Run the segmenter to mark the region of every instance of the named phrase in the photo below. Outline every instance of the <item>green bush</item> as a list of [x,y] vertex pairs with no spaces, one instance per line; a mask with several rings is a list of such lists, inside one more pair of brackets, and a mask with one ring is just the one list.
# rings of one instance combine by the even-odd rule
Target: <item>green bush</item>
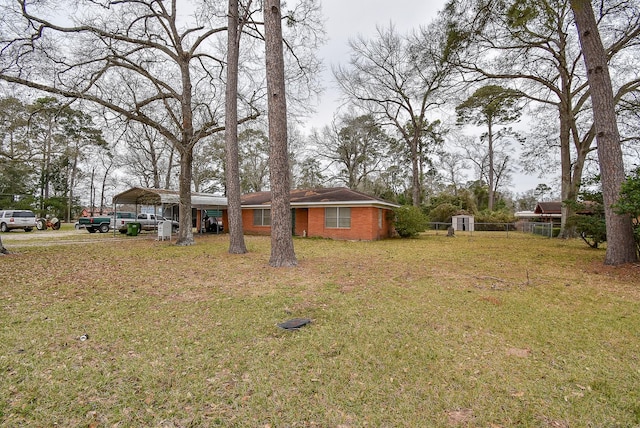
[[428,220],[419,208],[414,206],[405,205],[394,210],[395,218],[394,226],[399,236],[403,238],[414,237],[428,228]]
[[627,177],[626,181],[622,184],[621,188],[619,201],[613,206],[617,214],[628,214],[631,218],[633,226],[633,232],[638,252],[640,253],[640,167],[638,167]]
[[[455,213],[463,213],[473,215],[477,214],[477,207],[475,203],[473,194],[468,189],[460,189],[455,195],[444,193],[432,197],[429,203],[424,207],[425,213],[429,213],[439,206],[444,204],[456,206]],[[447,222],[450,219],[445,219],[441,221]],[[432,218],[432,221],[439,221],[441,220],[436,220]]]
[[[546,223],[542,223],[538,225],[537,224],[533,226],[532,232],[533,234],[542,236],[549,237],[550,224]],[[561,229],[558,227],[552,227],[551,233],[551,237],[558,237]]]
[[459,212],[460,208],[450,203],[443,203],[433,208],[429,213],[429,217],[431,221],[436,222],[444,222],[446,223],[451,222],[451,217]]
[[492,211],[484,210],[477,214],[474,219],[475,223],[474,228],[477,231],[503,231],[508,230],[510,224],[514,223],[516,220],[512,213],[505,211]]
[[585,190],[579,193],[579,201],[565,201],[565,203],[571,207],[576,214],[568,217],[565,228],[574,228],[581,238],[592,248],[598,248],[599,244],[606,242],[606,226],[603,199],[601,190]]

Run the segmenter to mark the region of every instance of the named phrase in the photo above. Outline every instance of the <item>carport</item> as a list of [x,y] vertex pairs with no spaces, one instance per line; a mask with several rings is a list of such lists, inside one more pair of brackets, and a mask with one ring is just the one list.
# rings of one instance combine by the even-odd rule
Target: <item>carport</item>
[[[117,205],[134,205],[137,214],[140,206],[151,206],[160,207],[160,212],[156,213],[172,220],[179,221],[179,203],[180,197],[179,192],[174,190],[148,188],[140,187],[134,187],[113,197],[114,211]],[[214,211],[222,214],[223,224],[226,231],[227,227],[227,198],[222,196],[207,193],[191,192],[191,198],[193,225],[200,232],[203,219],[203,212],[210,212]]]

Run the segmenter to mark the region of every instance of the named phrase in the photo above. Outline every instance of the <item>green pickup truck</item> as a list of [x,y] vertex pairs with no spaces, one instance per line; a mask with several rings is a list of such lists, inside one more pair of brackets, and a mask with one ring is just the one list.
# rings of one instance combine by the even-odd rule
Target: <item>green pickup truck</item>
[[[106,216],[96,216],[80,217],[78,220],[78,225],[87,229],[91,233],[98,231],[101,233],[107,233],[111,228],[115,227],[114,214],[108,212]],[[132,212],[127,212],[124,211],[120,212],[116,212],[117,223],[123,223],[136,220],[136,214]]]

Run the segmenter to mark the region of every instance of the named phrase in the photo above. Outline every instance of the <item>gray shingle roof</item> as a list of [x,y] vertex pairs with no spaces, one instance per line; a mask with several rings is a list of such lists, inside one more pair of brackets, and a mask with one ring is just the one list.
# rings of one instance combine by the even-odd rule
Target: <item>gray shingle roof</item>
[[[356,205],[383,205],[392,208],[398,205],[382,199],[367,195],[361,192],[342,187],[337,188],[299,189],[291,190],[290,195],[290,203],[295,206],[314,205],[329,205],[334,204],[347,205],[351,204]],[[244,194],[241,199],[243,206],[256,206],[265,205],[267,206],[271,204],[271,191]]]
[[547,214],[545,215],[554,214],[561,214],[562,202],[556,201],[558,202],[539,202],[535,208],[534,213],[539,214]]

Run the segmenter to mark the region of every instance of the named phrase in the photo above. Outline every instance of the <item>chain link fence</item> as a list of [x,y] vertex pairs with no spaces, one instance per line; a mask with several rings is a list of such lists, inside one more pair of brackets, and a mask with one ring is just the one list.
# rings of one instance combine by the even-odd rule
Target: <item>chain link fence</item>
[[553,223],[531,222],[524,222],[520,225],[523,232],[548,237],[550,238],[559,236],[560,231],[560,227]]
[[[550,238],[558,236],[560,229],[557,225],[551,223],[529,222],[501,223],[481,223],[475,222],[472,231],[464,231],[458,230],[454,233],[466,236],[473,236],[474,233],[482,233],[491,232],[497,236],[503,236],[507,237],[516,235],[520,233],[529,234],[533,234]],[[447,235],[448,229],[453,223],[448,222],[429,222],[427,231],[436,235],[443,234]]]

